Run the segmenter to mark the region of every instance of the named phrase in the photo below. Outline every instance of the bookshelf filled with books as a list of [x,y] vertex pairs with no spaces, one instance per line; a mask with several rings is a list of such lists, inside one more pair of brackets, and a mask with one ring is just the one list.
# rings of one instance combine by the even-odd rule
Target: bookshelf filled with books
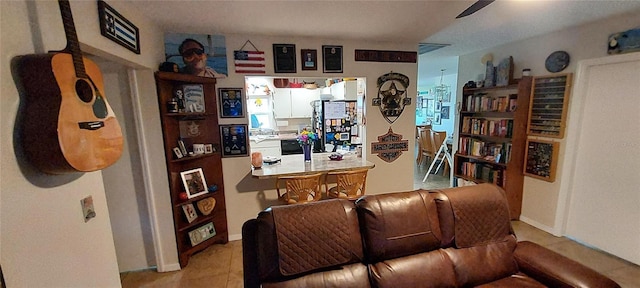
[[521,211],[523,180],[522,172],[526,145],[526,132],[532,81],[532,77],[525,77],[517,79],[517,83],[512,85],[477,88],[464,88],[459,123],[458,149],[454,157],[454,172],[459,181],[469,181],[477,183],[493,183],[503,188],[506,192],[509,203],[511,218],[518,219]]

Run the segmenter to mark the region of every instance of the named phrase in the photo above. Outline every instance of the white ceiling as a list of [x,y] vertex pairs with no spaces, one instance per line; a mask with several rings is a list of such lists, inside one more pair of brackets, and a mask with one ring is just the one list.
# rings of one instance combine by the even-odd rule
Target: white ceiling
[[540,35],[604,18],[617,14],[635,12],[640,13],[640,0],[616,1],[565,0],[498,0],[472,15],[459,19],[454,18],[474,2],[469,0],[429,1],[260,1],[178,1],[156,0],[128,0],[132,4],[162,27],[166,32],[181,32],[203,34],[232,34],[311,37],[330,39],[361,39],[365,41],[397,41],[417,43],[423,42],[452,44],[447,47],[422,55],[419,61],[440,61],[430,67],[420,67],[419,77],[432,77],[441,75],[440,69],[446,69],[445,74],[457,73],[457,67],[443,67],[457,56]]

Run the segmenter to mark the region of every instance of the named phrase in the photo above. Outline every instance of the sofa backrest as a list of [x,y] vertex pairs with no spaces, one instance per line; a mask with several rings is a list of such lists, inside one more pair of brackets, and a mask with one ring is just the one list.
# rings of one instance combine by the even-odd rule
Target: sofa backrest
[[489,184],[481,184],[479,185],[430,191],[436,200],[443,238],[442,245],[444,249],[443,251],[453,264],[458,285],[464,287],[476,286],[483,283],[487,283],[516,273],[518,269],[514,256],[516,241],[511,225],[508,206],[504,190],[497,186]]
[[418,190],[414,191],[374,195],[365,195],[356,202],[365,248],[366,260],[370,263],[434,250],[439,248],[441,235],[439,222],[434,199],[429,194],[427,190]]
[[[254,287],[258,285],[269,286],[269,281],[283,287],[312,286],[312,281],[326,281],[322,278],[310,275],[319,272],[324,273],[345,274],[334,279],[346,278],[350,281],[356,280],[368,286],[367,268],[363,263],[363,251],[357,215],[354,204],[348,200],[336,199],[300,205],[275,206],[259,213],[257,219],[246,222],[243,228],[243,249],[246,249],[244,266],[247,286]],[[297,279],[289,285],[283,283],[293,279]],[[311,276],[300,280],[306,275]]]

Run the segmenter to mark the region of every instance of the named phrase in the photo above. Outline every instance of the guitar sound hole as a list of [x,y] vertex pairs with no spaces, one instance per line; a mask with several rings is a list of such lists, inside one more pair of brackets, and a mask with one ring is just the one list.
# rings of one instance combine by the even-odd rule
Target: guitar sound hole
[[76,81],[75,90],[76,88],[76,93],[81,100],[86,103],[88,103],[92,101],[93,97],[93,90],[91,86],[86,80],[82,79],[78,79],[78,81]]

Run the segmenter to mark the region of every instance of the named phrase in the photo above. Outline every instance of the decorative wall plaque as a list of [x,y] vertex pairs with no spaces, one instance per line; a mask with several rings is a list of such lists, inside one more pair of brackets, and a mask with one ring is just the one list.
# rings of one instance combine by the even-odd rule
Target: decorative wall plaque
[[378,106],[384,118],[391,124],[402,114],[405,106],[411,104],[411,98],[407,96],[407,89],[410,83],[409,78],[405,75],[398,73],[391,72],[379,77],[377,81],[378,93],[377,97],[373,98],[372,106]]
[[274,73],[296,73],[296,49],[295,44],[273,44],[274,64]]
[[355,49],[355,61],[383,62],[413,63],[417,63],[417,52],[413,51],[396,51],[374,50],[369,50]]
[[140,47],[139,30],[134,24],[125,18],[113,8],[103,1],[99,0],[98,3],[98,9],[101,34],[106,37],[137,54],[140,54]]
[[371,142],[371,148],[372,154],[378,154],[377,156],[384,161],[389,163],[395,161],[398,157],[402,155],[402,151],[408,151],[408,140],[402,140],[402,135],[394,133],[390,126],[388,133],[377,137],[379,142]]
[[343,73],[343,46],[324,45],[322,46],[323,56],[323,73]]

